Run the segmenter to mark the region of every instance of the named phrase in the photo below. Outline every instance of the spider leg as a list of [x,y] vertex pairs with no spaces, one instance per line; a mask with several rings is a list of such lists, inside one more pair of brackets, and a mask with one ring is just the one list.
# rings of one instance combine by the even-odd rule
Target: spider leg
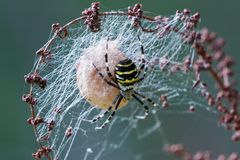
[[118,94],[113,101],[111,105],[111,106],[108,107],[108,108],[104,113],[100,114],[93,119],[92,122],[93,123],[97,121],[102,118],[111,111],[113,105],[115,105],[116,101],[119,99],[120,95],[121,94]]
[[149,114],[149,110],[148,106],[145,105],[143,101],[141,101],[134,93],[133,96],[140,104],[144,106],[145,112],[144,116],[137,116],[137,118],[141,119],[145,119]]
[[[142,79],[143,81],[146,75],[146,73],[148,68],[146,67],[142,76],[139,78],[138,83],[142,81]],[[140,71],[140,73],[141,73],[141,72]]]
[[115,106],[114,110],[104,123],[99,127],[96,127],[96,129],[101,129],[105,128],[108,123],[112,120],[115,114],[117,109],[118,109],[119,105],[123,98],[124,97],[120,94],[119,93],[119,97],[115,105]]
[[106,71],[109,78],[111,78],[111,80],[115,82],[115,78],[114,80],[113,76],[110,71],[108,61],[108,44],[109,38],[107,39],[106,48],[105,59]]
[[145,65],[146,61],[144,52],[144,48],[142,43],[140,39],[140,37],[138,34],[137,38],[138,36],[139,45],[140,43],[141,54],[141,58],[140,71],[141,72],[145,69]]
[[140,37],[138,34],[137,38],[138,36],[139,45],[140,43],[141,55],[141,61],[140,65],[139,74],[144,71],[144,72],[141,78],[139,78],[138,82],[140,82],[145,78],[146,74],[146,72],[148,69],[146,66],[146,61],[144,52],[144,48],[142,43],[140,39]]
[[145,100],[149,102],[153,107],[157,107],[158,106],[157,103],[156,103],[151,99],[146,96],[135,91],[134,90],[134,94],[135,94],[141,97]]
[[120,89],[117,84],[114,83],[106,79],[105,77],[99,70],[95,65],[93,62],[92,64],[96,70],[97,72],[104,81],[108,84],[116,88]]

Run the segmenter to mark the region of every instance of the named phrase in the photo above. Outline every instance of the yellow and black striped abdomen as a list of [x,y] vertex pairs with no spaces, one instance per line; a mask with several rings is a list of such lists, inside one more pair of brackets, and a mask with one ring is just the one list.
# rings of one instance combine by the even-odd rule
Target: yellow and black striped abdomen
[[117,64],[115,68],[115,76],[118,84],[120,88],[124,91],[130,90],[134,89],[134,85],[138,82],[138,70],[136,66],[132,61],[133,60],[128,59],[124,59]]

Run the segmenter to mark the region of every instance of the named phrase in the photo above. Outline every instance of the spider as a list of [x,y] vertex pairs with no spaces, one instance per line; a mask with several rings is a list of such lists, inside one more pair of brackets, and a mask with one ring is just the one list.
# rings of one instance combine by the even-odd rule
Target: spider
[[[105,60],[105,64],[107,75],[110,80],[107,79],[94,64],[95,63],[92,64],[96,70],[98,74],[107,84],[119,89],[119,93],[114,99],[111,106],[109,106],[107,110],[103,113],[95,117],[92,121],[92,122],[96,122],[98,120],[102,118],[106,115],[111,111],[113,112],[110,115],[106,120],[100,127],[96,127],[96,129],[103,129],[113,118],[117,110],[120,103],[121,103],[122,99],[130,100],[133,98],[139,102],[144,108],[145,112],[144,116],[136,116],[141,119],[145,119],[148,115],[149,114],[149,110],[148,106],[144,104],[144,102],[140,99],[142,98],[147,101],[153,106],[155,107],[158,105],[151,100],[151,99],[136,91],[135,92],[136,85],[144,79],[146,73],[147,67],[145,70],[145,64],[146,62],[144,54],[144,48],[139,36],[138,35],[138,40],[140,45],[141,53],[141,59],[140,68],[138,69],[135,64],[131,59],[127,58],[122,60],[117,63],[114,69],[114,76],[110,71],[108,61],[108,45],[109,37],[107,40],[106,47]],[[141,73],[143,75],[140,77]]]

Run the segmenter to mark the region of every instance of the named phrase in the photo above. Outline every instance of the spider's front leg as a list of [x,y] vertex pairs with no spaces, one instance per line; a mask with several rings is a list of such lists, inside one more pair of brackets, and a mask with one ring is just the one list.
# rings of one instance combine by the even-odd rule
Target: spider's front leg
[[105,127],[109,122],[110,124],[110,122],[113,118],[116,112],[116,111],[118,108],[123,98],[123,97],[120,93],[119,96],[114,108],[113,112],[111,114],[107,119],[100,127],[96,127],[96,129],[101,129],[105,128]]
[[144,116],[135,116],[139,119],[145,119],[149,114],[149,110],[148,106],[145,105],[144,102],[141,101],[137,96],[133,94],[133,98],[135,98],[143,107],[144,105],[145,112]]
[[[109,107],[106,111],[93,119],[92,122],[96,122],[98,120],[102,118],[106,115],[112,110],[112,106],[115,105],[114,110],[104,123],[100,127],[96,127],[96,129],[102,129],[111,121],[115,114],[115,113],[119,106],[121,101],[123,98],[123,97],[119,92],[118,96],[116,96],[112,103],[111,107],[110,105]],[[120,89],[118,85],[116,84],[114,83],[116,82],[112,82],[108,80],[107,80],[97,67],[93,64],[93,65],[97,72],[104,81],[108,84],[118,89]]]
[[93,119],[92,118],[92,123],[93,123],[104,117],[106,115],[112,110],[112,106],[115,105],[116,101],[119,99],[120,95],[120,94],[116,96],[111,105],[111,106],[108,107],[108,108],[104,113],[100,114]]
[[141,94],[135,91],[134,90],[133,98],[135,98],[143,107],[144,105],[145,112],[144,116],[135,116],[140,119],[145,119],[149,114],[149,110],[148,106],[146,106],[142,100],[137,97],[138,96],[142,97],[144,100],[149,102],[153,107],[157,107],[159,105],[152,100],[144,95]]
[[135,94],[141,97],[145,100],[147,101],[154,107],[161,106],[159,105],[153,101],[153,100],[142,94],[135,91],[134,90],[134,94]]

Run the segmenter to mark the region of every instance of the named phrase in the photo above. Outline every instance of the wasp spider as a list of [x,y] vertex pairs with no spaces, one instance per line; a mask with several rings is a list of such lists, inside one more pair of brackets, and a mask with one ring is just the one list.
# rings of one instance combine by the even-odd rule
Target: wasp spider
[[[144,48],[140,40],[140,38],[138,35],[139,44],[140,42],[141,56],[141,62],[139,70],[131,59],[127,58],[118,62],[115,67],[114,70],[114,75],[112,75],[109,69],[108,58],[108,39],[106,45],[105,61],[107,76],[112,80],[108,80],[100,71],[93,63],[93,65],[97,72],[104,81],[108,84],[118,89],[119,89],[119,93],[115,98],[112,103],[105,112],[95,117],[92,121],[92,122],[96,122],[98,120],[102,118],[110,112],[112,111],[112,112],[105,122],[99,127],[95,128],[97,129],[101,129],[103,128],[111,121],[115,114],[117,109],[123,98],[127,100],[131,100],[133,98],[139,102],[144,107],[145,111],[145,112],[144,116],[138,116],[138,118],[143,119],[147,117],[149,113],[149,109],[147,105],[145,105],[143,101],[140,99],[144,99],[144,100],[149,102],[153,107],[157,106],[157,104],[152,101],[152,100],[138,92],[134,90],[137,84],[143,80],[144,79],[147,68],[145,67],[146,63],[146,61],[144,57]],[[140,77],[141,73],[143,75]]]

